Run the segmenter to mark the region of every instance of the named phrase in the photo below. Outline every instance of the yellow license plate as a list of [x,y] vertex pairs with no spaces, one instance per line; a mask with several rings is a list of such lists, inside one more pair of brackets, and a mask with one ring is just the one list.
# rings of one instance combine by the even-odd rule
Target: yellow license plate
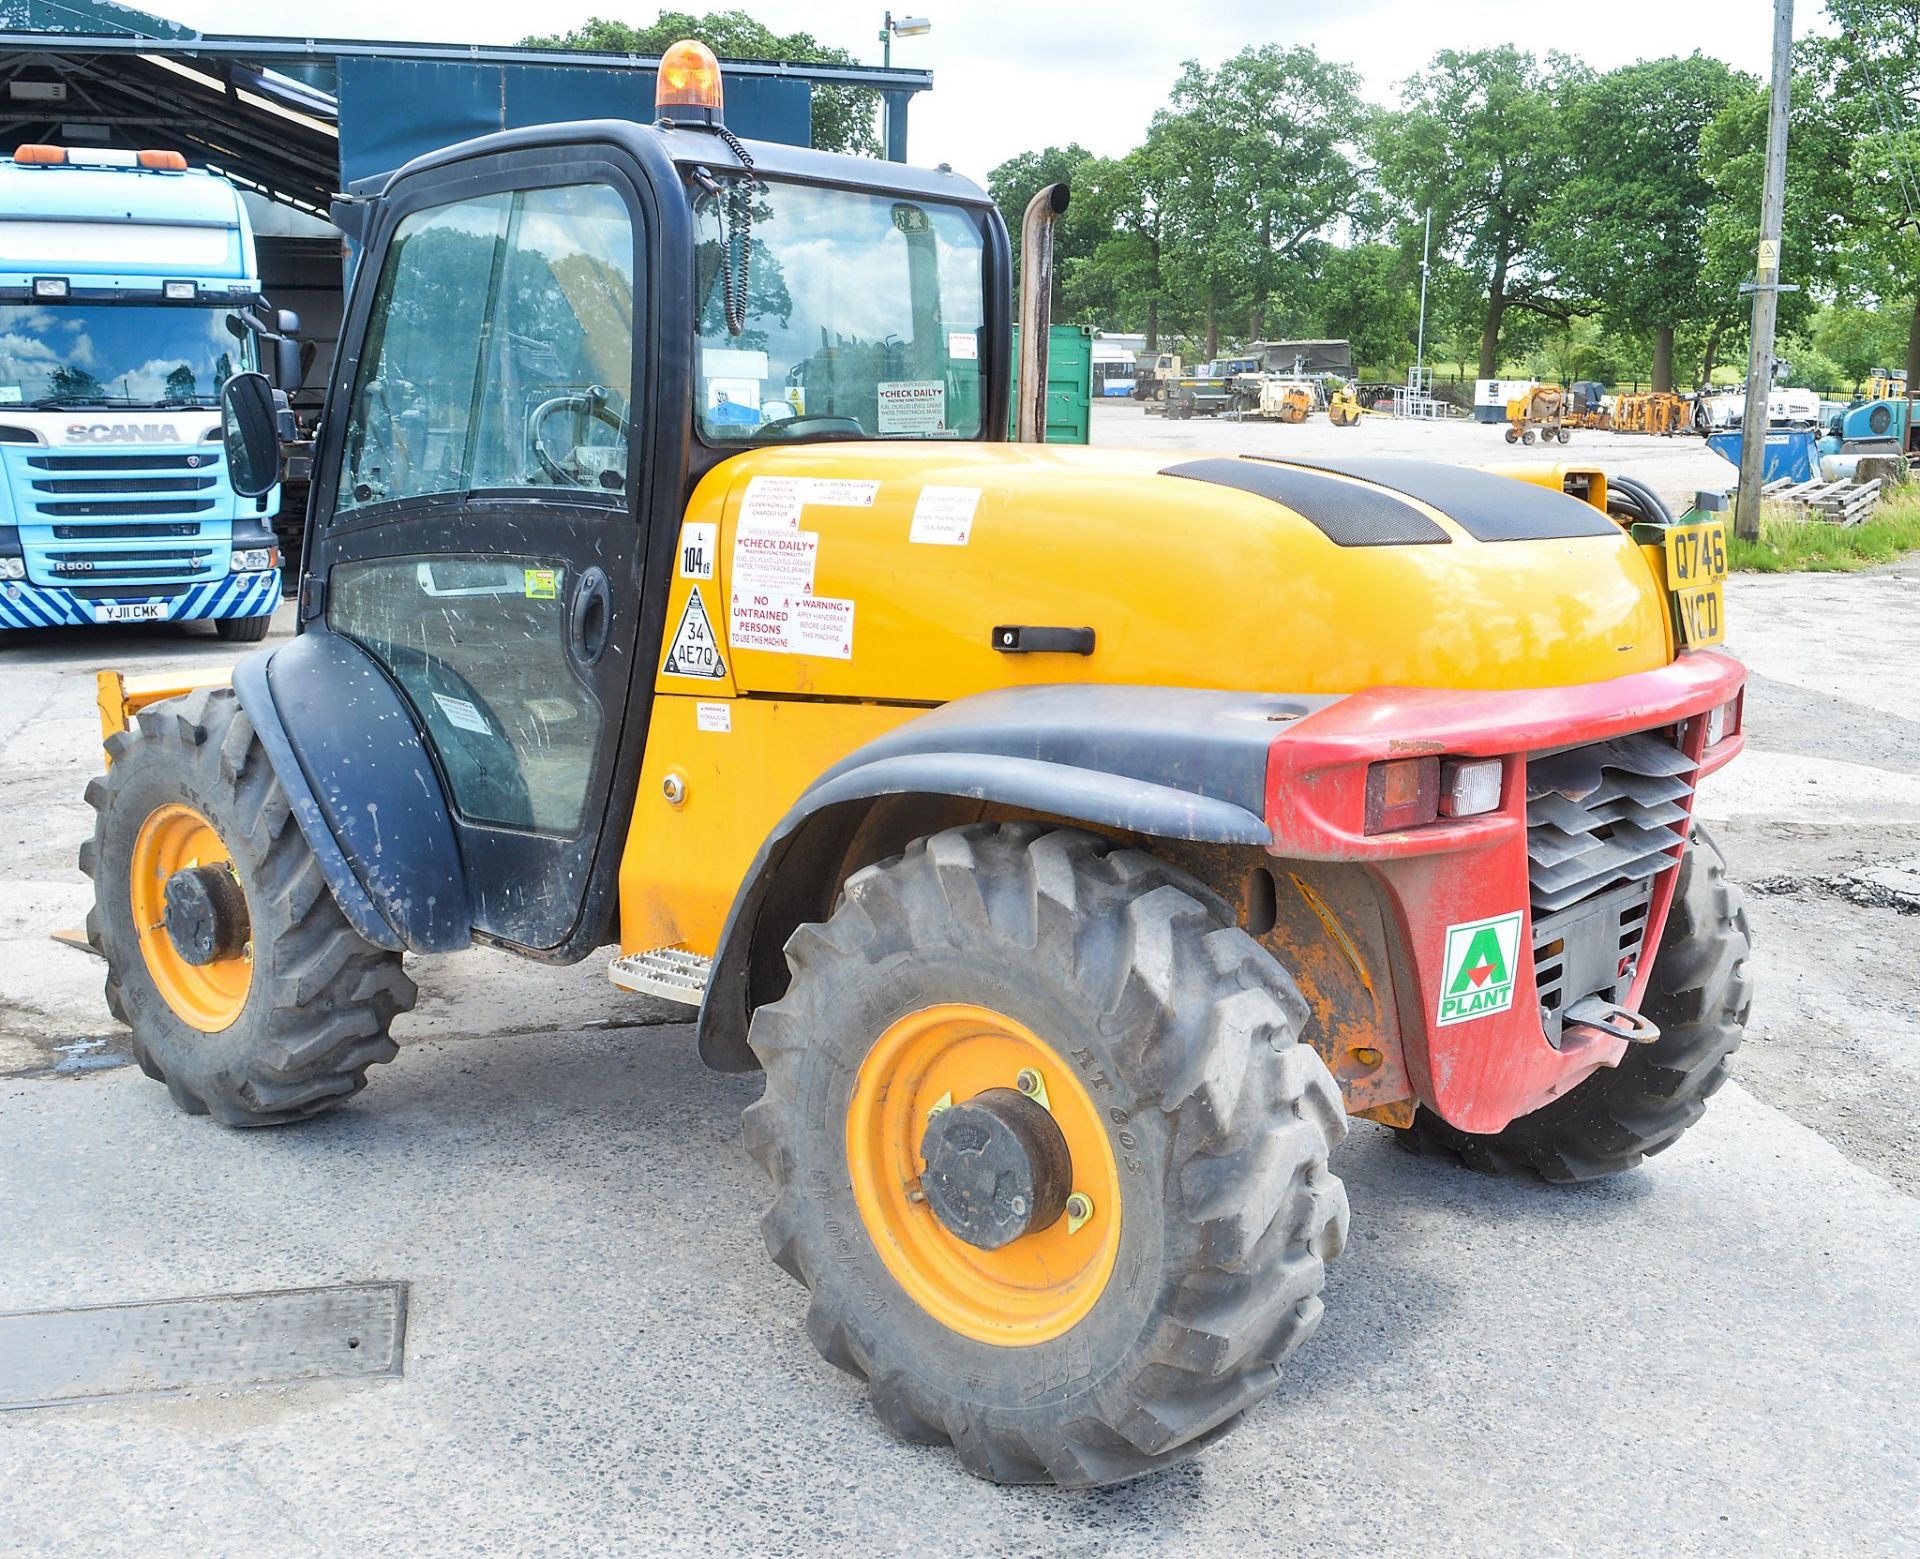
[[1727,573],[1726,529],[1723,521],[1714,520],[1690,526],[1671,528],[1665,532],[1667,580],[1673,598],[1681,643],[1689,648],[1722,643],[1724,636],[1724,605],[1723,582]]

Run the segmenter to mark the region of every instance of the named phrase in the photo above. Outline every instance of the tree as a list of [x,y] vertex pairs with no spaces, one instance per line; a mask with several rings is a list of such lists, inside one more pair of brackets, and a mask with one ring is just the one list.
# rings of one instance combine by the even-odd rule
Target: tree
[[1715,191],[1701,170],[1701,139],[1735,92],[1757,86],[1719,60],[1697,54],[1630,65],[1576,84],[1568,91],[1562,127],[1569,138],[1570,175],[1546,203],[1542,248],[1572,291],[1593,300],[1609,330],[1653,337],[1652,389],[1672,390],[1675,330],[1687,321],[1724,311],[1726,303],[1703,287],[1706,224]]
[[1163,158],[1144,145],[1120,159],[1094,159],[1081,166],[1079,192],[1073,197],[1084,222],[1102,221],[1104,234],[1088,254],[1071,260],[1061,274],[1070,314],[1091,322],[1141,324],[1149,351],[1158,351],[1172,290],[1165,261],[1167,192],[1172,175]]
[[1398,247],[1381,243],[1327,249],[1313,288],[1322,306],[1314,328],[1331,337],[1348,339],[1352,345],[1356,364],[1395,373],[1413,358],[1418,321],[1417,271]]
[[1584,66],[1552,54],[1543,68],[1531,54],[1504,46],[1471,52],[1442,50],[1428,67],[1403,83],[1403,109],[1374,116],[1368,141],[1382,187],[1414,221],[1431,208],[1437,248],[1476,276],[1485,305],[1478,357],[1480,377],[1496,377],[1501,356],[1502,332],[1510,310],[1526,311],[1562,323],[1582,309],[1554,268],[1546,248],[1550,200],[1571,173],[1570,151],[1558,112],[1561,100],[1587,78]]
[[1092,253],[1102,235],[1086,217],[1092,191],[1082,191],[1078,175],[1095,158],[1076,142],[1063,147],[1049,147],[1042,151],[1019,154],[994,168],[988,175],[988,190],[1008,228],[1017,289],[1021,259],[1022,222],[1028,202],[1042,189],[1057,182],[1067,182],[1073,192],[1066,217],[1055,225],[1053,312],[1063,315],[1063,276],[1068,264]]
[[1836,303],[1821,309],[1813,320],[1809,337],[1812,347],[1830,360],[1855,390],[1874,370],[1887,367],[1900,360],[1907,344],[1904,323],[1890,311]]
[[[694,38],[706,44],[720,59],[847,65],[859,63],[849,51],[824,45],[807,32],[777,34],[742,10],[724,10],[699,16],[677,11],[662,12],[654,23],[645,27],[594,17],[568,33],[523,37],[521,47],[658,55],[679,39]],[[884,152],[875,123],[880,94],[868,88],[816,85],[812,89],[811,141],[815,148],[879,157]]]

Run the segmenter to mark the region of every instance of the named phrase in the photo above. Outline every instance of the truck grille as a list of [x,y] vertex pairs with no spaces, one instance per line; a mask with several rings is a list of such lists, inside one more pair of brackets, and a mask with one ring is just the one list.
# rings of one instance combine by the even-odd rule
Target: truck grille
[[28,457],[25,463],[34,470],[56,472],[101,471],[149,471],[210,470],[218,466],[222,455],[217,446],[210,446],[205,452],[188,454],[56,454]]
[[1557,1046],[1565,1010],[1588,995],[1624,1004],[1640,962],[1653,889],[1660,873],[1674,864],[1687,836],[1695,765],[1669,739],[1643,733],[1527,759],[1528,850],[1535,973],[1546,1036]]

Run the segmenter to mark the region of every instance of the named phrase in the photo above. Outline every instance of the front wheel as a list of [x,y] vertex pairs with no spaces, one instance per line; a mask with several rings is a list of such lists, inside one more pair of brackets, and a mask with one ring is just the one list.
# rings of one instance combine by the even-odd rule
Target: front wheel
[[94,882],[96,903],[86,919],[89,942],[107,963],[105,999],[113,1015],[130,1027],[135,1056],[149,1076],[165,1083],[180,1108],[237,1126],[279,1124],[322,1113],[365,1086],[367,1068],[397,1054],[388,1027],[417,994],[396,953],[375,947],[352,930],[332,897],[255,731],[230,689],[220,687],[152,705],[106,744],[111,768],[86,791],[96,813],[94,837],[81,847],[79,866]]
[[1417,1153],[1451,1158],[1477,1171],[1569,1183],[1620,1173],[1672,1145],[1703,1113],[1706,1101],[1725,1081],[1728,1059],[1741,1042],[1752,995],[1747,963],[1752,938],[1739,892],[1727,878],[1724,858],[1706,831],[1695,825],[1644,999],[1644,1014],[1662,1030],[1657,1042],[1630,1046],[1617,1067],[1597,1071],[1557,1101],[1512,1122],[1499,1133],[1476,1135],[1459,1131],[1424,1109],[1398,1136],[1402,1145]]
[[970,1472],[999,1481],[1099,1485],[1135,1477],[1189,1455],[1275,1387],[1279,1365],[1318,1325],[1324,1263],[1343,1247],[1348,1204],[1327,1157],[1346,1129],[1341,1095],[1319,1056],[1299,1040],[1307,1009],[1292,981],[1207,889],[1158,860],[1075,831],[1021,824],[947,830],[853,876],[829,921],[800,928],[786,946],[792,981],[783,999],[756,1012],[750,1039],[767,1072],[767,1092],[744,1116],[749,1148],[775,1187],[763,1229],[772,1258],[811,1291],[807,1331],[826,1359],[869,1382],[875,1414],[910,1442],[953,1445]]
[[251,617],[217,619],[214,623],[215,632],[220,639],[231,642],[258,642],[265,639],[271,627],[271,613]]

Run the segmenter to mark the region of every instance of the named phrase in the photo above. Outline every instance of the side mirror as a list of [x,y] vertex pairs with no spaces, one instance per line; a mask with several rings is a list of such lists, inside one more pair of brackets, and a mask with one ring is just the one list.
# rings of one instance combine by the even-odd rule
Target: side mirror
[[221,389],[222,438],[231,485],[239,496],[254,498],[263,496],[278,482],[280,471],[280,449],[273,389],[264,373],[248,372],[232,376]]

